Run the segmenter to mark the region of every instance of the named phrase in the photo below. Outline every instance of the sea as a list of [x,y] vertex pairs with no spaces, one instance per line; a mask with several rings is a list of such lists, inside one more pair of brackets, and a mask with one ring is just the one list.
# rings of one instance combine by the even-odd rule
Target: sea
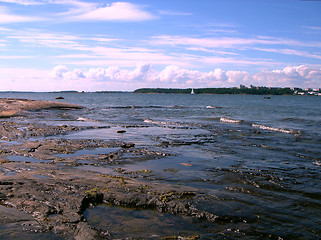
[[[46,110],[36,111],[23,121],[34,121],[49,124],[66,124],[82,126],[106,126],[110,127],[86,130],[63,136],[64,138],[114,140],[134,143],[138,147],[162,151],[170,154],[158,159],[128,162],[115,166],[92,167],[82,166],[87,170],[103,173],[116,173],[116,168],[121,168],[127,171],[145,169],[151,172],[151,177],[147,180],[157,184],[169,184],[173,186],[186,186],[204,195],[206,200],[199,201],[198,207],[219,217],[220,221],[204,226],[192,220],[169,214],[143,210],[119,208],[112,206],[100,206],[86,212],[87,221],[96,227],[110,231],[115,238],[124,239],[129,236],[151,239],[161,236],[175,235],[185,231],[195,234],[202,239],[321,239],[321,96],[293,96],[161,94],[107,93],[0,93],[0,97],[60,101],[82,105],[84,109],[67,111],[61,110]],[[126,129],[125,134],[118,134],[117,130]],[[60,95],[64,100],[55,100]],[[141,226],[132,227],[136,223]]]

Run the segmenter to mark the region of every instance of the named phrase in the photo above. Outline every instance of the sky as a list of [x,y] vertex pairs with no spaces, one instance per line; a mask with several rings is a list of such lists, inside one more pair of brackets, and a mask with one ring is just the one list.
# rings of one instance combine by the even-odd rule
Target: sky
[[186,88],[235,87],[241,84],[250,86],[321,88],[321,0],[134,0],[120,1],[100,0],[0,0],[0,91],[63,91],[67,90],[86,91],[130,91],[140,88]]

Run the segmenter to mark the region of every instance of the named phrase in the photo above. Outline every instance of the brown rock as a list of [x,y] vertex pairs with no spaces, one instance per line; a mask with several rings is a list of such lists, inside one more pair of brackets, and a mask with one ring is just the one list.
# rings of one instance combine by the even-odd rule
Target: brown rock
[[0,118],[3,118],[10,117],[18,115],[24,111],[32,110],[45,109],[57,108],[60,109],[78,109],[83,108],[82,106],[68,103],[57,102],[47,101],[34,100],[26,99],[19,99],[1,98],[0,101]]

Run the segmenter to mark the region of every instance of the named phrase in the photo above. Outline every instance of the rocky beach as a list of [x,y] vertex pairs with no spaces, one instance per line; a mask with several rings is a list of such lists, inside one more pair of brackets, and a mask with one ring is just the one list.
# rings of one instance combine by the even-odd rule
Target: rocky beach
[[20,239],[29,240],[146,239],[278,239],[320,239],[320,211],[320,97],[274,96],[267,101],[263,96],[237,95],[203,95],[169,94],[95,93],[1,93],[0,103],[0,240]]
[[[69,133],[82,131],[92,127],[82,127],[63,124],[59,125],[48,125],[39,123],[21,122],[13,121],[11,117],[23,114],[26,119],[35,112],[44,109],[58,108],[64,111],[83,108],[81,106],[59,102],[37,101],[21,99],[0,99],[0,114],[1,118],[0,133],[0,239],[75,239],[79,240],[100,239],[113,239],[109,231],[98,229],[88,224],[83,214],[87,209],[103,203],[112,206],[119,206],[140,209],[149,209],[169,213],[187,216],[204,221],[212,222],[218,218],[210,213],[200,210],[193,204],[193,200],[201,197],[194,189],[186,187],[173,187],[166,184],[155,184],[148,180],[151,172],[145,169],[129,172],[119,168],[117,174],[101,174],[77,168],[84,165],[88,166],[115,165],[130,159],[136,161],[161,158],[170,153],[135,147],[135,143],[115,141],[105,141],[89,139],[63,139],[58,137]],[[99,148],[111,148],[108,154],[86,154],[79,156],[74,156],[75,152],[87,149],[96,149]],[[185,239],[198,239],[199,235],[184,235]],[[155,239],[166,237],[177,240],[177,236],[155,236]],[[136,236],[131,236],[133,240]]]

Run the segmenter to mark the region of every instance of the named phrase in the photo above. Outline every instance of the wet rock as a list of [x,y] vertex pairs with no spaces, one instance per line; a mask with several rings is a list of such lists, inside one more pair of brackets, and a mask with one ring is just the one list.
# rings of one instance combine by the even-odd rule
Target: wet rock
[[77,240],[90,240],[101,239],[98,233],[94,228],[90,227],[87,223],[84,222],[80,222],[77,226],[75,233],[75,235],[74,239]]
[[135,144],[133,143],[124,143],[124,144],[120,146],[123,148],[131,148],[135,147]]
[[17,128],[15,123],[6,122],[2,122],[0,125],[0,140],[6,141],[10,141],[15,140],[24,136],[23,131]]
[[[168,213],[187,215],[204,219],[215,219],[214,215],[199,210],[191,203],[199,196],[194,192],[183,186],[174,188],[163,184],[154,184],[145,178],[141,181],[141,178],[152,175],[151,171],[145,169],[134,172],[128,172],[120,170],[114,175],[100,175],[96,173],[75,168],[81,161],[85,160],[98,166],[102,164],[116,164],[117,162],[138,161],[160,158],[171,155],[161,151],[144,148],[135,148],[135,143],[128,143],[112,141],[106,141],[87,139],[72,139],[48,138],[37,141],[28,141],[31,133],[37,136],[56,135],[64,131],[67,133],[72,131],[72,127],[67,125],[57,126],[49,126],[38,124],[21,124],[5,122],[2,126],[10,141],[15,138],[22,140],[16,144],[10,145],[0,144],[3,161],[7,157],[12,155],[27,156],[43,160],[42,162],[32,162],[28,163],[18,162],[3,162],[0,166],[10,171],[15,171],[14,175],[0,174],[0,203],[26,213],[28,217],[26,221],[35,221],[39,224],[34,227],[28,226],[28,229],[40,231],[50,231],[65,239],[101,239],[108,238],[108,232],[103,233],[85,223],[83,214],[87,208],[103,203],[108,203],[118,206],[130,206],[135,208],[152,209]],[[117,151],[107,154],[73,156],[72,154],[83,148],[118,147]],[[17,222],[18,218],[12,217],[10,221]],[[63,157],[56,154],[65,154]],[[15,133],[10,135],[10,131]]]
[[21,221],[32,221],[34,220],[32,216],[22,211],[20,211],[14,208],[2,206],[0,204],[0,224],[7,223],[11,223]]
[[253,132],[255,134],[261,134],[262,132],[257,129],[254,129]]
[[91,205],[97,205],[102,203],[104,198],[104,196],[103,194],[99,192],[96,189],[89,192],[87,192],[87,194],[83,199],[81,203],[80,209],[78,213],[81,214]]
[[117,130],[117,133],[126,133],[126,131],[124,130]]

